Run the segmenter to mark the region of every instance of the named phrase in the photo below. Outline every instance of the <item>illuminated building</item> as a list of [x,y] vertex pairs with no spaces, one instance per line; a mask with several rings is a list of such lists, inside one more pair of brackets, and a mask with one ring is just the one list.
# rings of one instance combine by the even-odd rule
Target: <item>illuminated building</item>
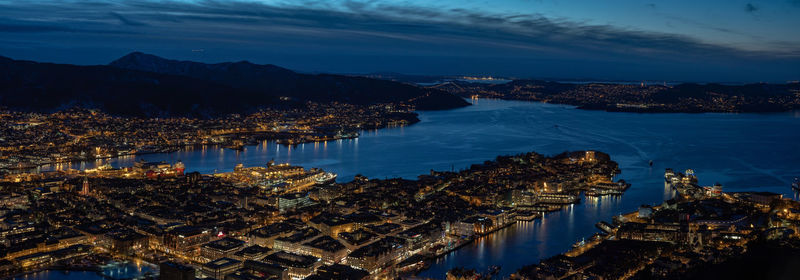
[[282,195],[277,198],[277,207],[281,213],[282,212],[301,207],[310,203],[310,200],[307,193],[299,192],[301,193],[294,193],[286,194]]
[[308,280],[322,280],[327,279],[350,280],[363,280],[369,278],[369,273],[363,270],[353,268],[349,266],[338,264],[334,264],[332,265],[328,265],[322,266],[318,268],[316,274],[305,279]]
[[277,239],[275,249],[280,250],[301,255],[308,255],[316,257],[320,259],[327,264],[339,263],[344,259],[348,252],[347,248],[335,239],[329,236],[323,235],[308,241],[302,241],[290,242],[287,240]]
[[202,267],[202,272],[206,275],[215,279],[224,279],[226,275],[234,272],[243,266],[241,261],[229,258],[221,258],[205,263]]
[[233,254],[232,258],[242,261],[253,260],[260,260],[267,256],[271,251],[271,250],[265,247],[258,245],[254,245],[244,248]]
[[291,279],[288,273],[288,269],[279,265],[275,264],[252,260],[248,260],[243,263],[242,268],[235,272],[226,276],[225,280],[253,280],[257,279],[282,280],[289,280]]
[[184,226],[173,229],[164,235],[164,244],[168,250],[172,250],[184,254],[188,253],[196,249],[201,245],[207,242],[211,239],[211,234],[209,230],[188,226]]
[[343,216],[329,213],[322,213],[309,220],[309,224],[319,230],[324,234],[334,237],[338,236],[339,233],[344,232],[349,232],[354,230],[356,226],[355,227],[354,221]]
[[125,229],[123,230],[113,231],[105,234],[98,238],[98,244],[116,254],[131,255],[135,255],[140,250],[148,247],[148,237],[130,230]]
[[240,249],[244,247],[245,243],[244,241],[234,238],[227,237],[207,243],[201,246],[201,256],[207,259],[212,260],[229,257],[233,257],[231,256]]
[[267,263],[271,263],[285,267],[288,269],[288,276],[292,279],[296,280],[303,279],[314,273],[316,269],[320,266],[320,259],[312,256],[301,255],[280,251],[266,257],[263,261]]
[[89,183],[87,178],[85,175],[84,177],[80,194],[84,196],[88,196],[90,193]]
[[287,223],[280,222],[278,223],[274,223],[267,226],[256,229],[252,231],[247,235],[251,243],[263,246],[269,248],[273,248],[275,239],[281,237],[285,237],[290,236],[295,229],[295,227]]
[[394,237],[388,236],[362,247],[352,252],[347,258],[347,264],[356,268],[362,269],[374,274],[380,268],[386,265],[400,260],[406,253],[405,240]]

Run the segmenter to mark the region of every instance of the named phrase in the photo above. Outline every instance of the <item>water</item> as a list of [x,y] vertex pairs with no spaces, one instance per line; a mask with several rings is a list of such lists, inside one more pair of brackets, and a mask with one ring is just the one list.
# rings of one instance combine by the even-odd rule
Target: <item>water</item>
[[49,279],[72,280],[90,280],[94,279],[98,280],[111,279],[136,279],[143,278],[147,272],[157,274],[156,266],[147,264],[130,262],[112,262],[102,267],[102,273],[91,271],[72,271],[50,270],[45,270],[40,272],[32,273],[14,278],[12,280],[45,280]]
[[[599,220],[609,221],[613,215],[634,210],[642,204],[657,204],[670,196],[663,183],[663,172],[668,166],[678,170],[693,168],[704,186],[722,182],[725,191],[770,191],[794,196],[790,188],[791,179],[800,175],[800,112],[769,114],[643,114],[577,110],[570,106],[513,101],[479,99],[474,106],[449,111],[421,112],[420,123],[406,127],[363,132],[359,139],[300,145],[290,148],[269,142],[247,148],[242,152],[212,148],[200,148],[169,154],[157,154],[109,160],[112,165],[129,165],[140,158],[147,160],[183,161],[189,170],[211,173],[215,171],[229,171],[239,162],[248,166],[265,164],[270,159],[310,167],[318,167],[340,174],[338,181],[348,181],[358,173],[374,178],[396,177],[413,178],[432,169],[441,170],[460,169],[501,155],[532,151],[547,154],[556,154],[564,151],[592,149],[609,153],[622,169],[620,177],[633,184],[623,197],[588,200],[535,221],[518,224],[481,239],[441,259],[420,276],[442,278],[447,270],[455,266],[465,266],[483,270],[494,264],[502,265],[501,275],[509,275],[522,266],[565,251],[575,242],[596,232],[594,225]],[[72,167],[90,167],[100,162],[76,164]],[[651,159],[655,164],[651,167],[647,164]]]

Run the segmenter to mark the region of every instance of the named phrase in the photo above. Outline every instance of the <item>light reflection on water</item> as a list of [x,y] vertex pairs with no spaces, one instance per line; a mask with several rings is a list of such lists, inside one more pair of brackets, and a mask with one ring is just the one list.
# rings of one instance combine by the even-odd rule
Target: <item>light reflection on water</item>
[[[188,170],[206,173],[229,171],[239,162],[247,166],[263,165],[271,159],[309,167],[318,167],[339,174],[338,181],[348,181],[358,173],[373,178],[399,177],[413,178],[432,169],[440,170],[461,169],[501,155],[532,151],[550,155],[569,150],[592,149],[608,153],[619,164],[623,172],[618,177],[633,185],[623,196],[586,199],[570,208],[547,214],[544,218],[527,223],[521,222],[450,254],[436,262],[420,276],[442,278],[448,269],[458,265],[484,270],[493,263],[502,265],[501,275],[508,275],[520,267],[567,250],[573,243],[598,231],[594,225],[601,220],[609,221],[615,215],[636,210],[642,204],[658,204],[673,194],[664,187],[663,171],[668,167],[680,171],[693,167],[703,186],[721,182],[725,191],[773,191],[797,198],[789,186],[792,178],[800,176],[800,113],[754,114],[640,114],[577,110],[569,106],[511,101],[481,99],[473,106],[456,110],[420,113],[421,122],[407,127],[365,131],[356,139],[302,144],[291,148],[267,141],[239,152],[211,147],[201,147],[169,154],[155,154],[105,160],[115,166],[127,166],[139,159],[174,162],[181,159]],[[93,167],[96,162],[72,164],[73,168]]]
[[11,279],[15,280],[46,280],[50,279],[71,280],[95,280],[116,279],[141,279],[147,274],[157,274],[157,267],[153,265],[139,262],[113,262],[101,267],[102,273],[91,271],[72,271],[46,270],[28,274]]

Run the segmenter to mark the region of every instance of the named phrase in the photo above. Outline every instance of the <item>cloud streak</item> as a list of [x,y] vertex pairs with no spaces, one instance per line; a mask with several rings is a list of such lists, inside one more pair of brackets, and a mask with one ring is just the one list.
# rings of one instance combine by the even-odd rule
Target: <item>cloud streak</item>
[[69,28],[59,26],[45,25],[36,25],[14,24],[8,24],[0,23],[0,32],[15,33],[28,33],[51,32],[64,32],[73,31]]
[[[311,2],[294,5],[268,5],[249,2],[218,2],[208,1],[192,3],[176,2],[125,1],[126,7],[146,21],[190,21],[211,24],[224,24],[234,29],[236,25],[246,26],[245,30],[264,31],[286,29],[316,33],[336,32],[340,35],[366,35],[414,41],[427,40],[433,35],[451,40],[468,38],[513,41],[518,45],[561,48],[565,46],[589,48],[599,46],[607,50],[614,49],[624,50],[645,49],[650,53],[694,50],[700,54],[747,52],[733,47],[700,41],[689,36],[624,29],[606,25],[586,25],[561,19],[553,19],[535,14],[487,14],[458,9],[440,11],[425,7],[401,6],[384,3],[373,4],[361,2],[347,1],[336,10]],[[132,26],[142,26],[146,23],[129,20],[118,13],[110,13],[124,24]],[[719,31],[734,32],[719,27]]]
[[113,17],[117,19],[122,23],[126,25],[133,26],[146,26],[147,24],[133,20],[129,19],[118,13],[114,12],[110,12],[109,14]]

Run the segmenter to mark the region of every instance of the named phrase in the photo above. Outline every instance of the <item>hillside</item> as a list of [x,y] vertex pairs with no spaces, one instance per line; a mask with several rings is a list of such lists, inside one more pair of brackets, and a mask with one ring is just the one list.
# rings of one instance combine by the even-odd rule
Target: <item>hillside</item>
[[[144,71],[165,74],[185,76],[214,82],[236,88],[276,97],[288,97],[293,100],[302,101],[329,102],[334,101],[360,105],[394,102],[405,102],[414,99],[420,109],[449,109],[468,105],[462,99],[435,89],[427,89],[407,84],[371,78],[328,74],[303,74],[273,65],[260,65],[245,61],[210,64],[188,61],[172,60],[138,52],[134,52],[118,59],[108,65],[123,69]],[[432,96],[432,98],[419,98],[424,96]]]
[[324,102],[335,101],[359,105],[394,102],[416,105],[421,110],[449,109],[468,105],[462,98],[438,90],[422,88],[395,82],[366,78],[324,74],[316,75],[299,74],[273,65],[259,65],[246,62],[211,64],[169,60],[139,53],[133,53],[115,61],[109,66],[84,66],[16,60],[0,56],[0,106],[18,110],[48,112],[74,107],[95,108],[114,115],[144,117],[180,116],[209,118],[231,113],[248,113],[263,107],[294,107],[307,101]]
[[277,98],[270,96],[262,95],[195,78],[122,69],[108,66],[82,66],[21,61],[0,57],[0,105],[13,109],[45,112],[69,108],[74,106],[100,109],[114,115],[145,117],[174,116],[206,117],[255,109],[253,104],[262,105],[276,104]]

